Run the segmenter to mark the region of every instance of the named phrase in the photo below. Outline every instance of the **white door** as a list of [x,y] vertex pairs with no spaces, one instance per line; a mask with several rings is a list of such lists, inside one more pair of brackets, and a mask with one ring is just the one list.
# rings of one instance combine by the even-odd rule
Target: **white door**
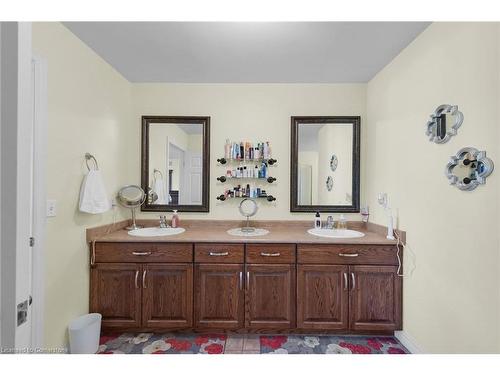
[[186,151],[184,159],[184,182],[183,187],[184,197],[181,204],[196,205],[202,205],[202,155],[198,153]]
[[[32,291],[32,250],[30,243],[33,227],[33,200],[34,184],[33,180],[34,166],[34,131],[33,116],[35,99],[34,98],[34,67],[32,59],[31,40],[31,25],[19,23],[19,37],[27,33],[24,47],[19,46],[19,60],[18,83],[19,87],[18,98],[18,135],[17,170],[17,190],[16,253],[16,294],[15,305],[17,317],[15,339],[15,345],[19,348],[32,346],[31,316],[29,302]],[[19,319],[24,315],[26,319]]]

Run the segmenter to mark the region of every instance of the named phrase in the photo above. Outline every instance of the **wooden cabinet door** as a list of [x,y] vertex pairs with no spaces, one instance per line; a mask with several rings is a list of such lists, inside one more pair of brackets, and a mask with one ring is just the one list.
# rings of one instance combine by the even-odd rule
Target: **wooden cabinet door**
[[195,325],[199,328],[230,329],[234,329],[241,328],[244,323],[244,301],[243,278],[243,265],[239,264],[197,264],[195,270]]
[[298,298],[297,307],[297,327],[302,329],[333,330],[348,330],[348,311],[349,291],[348,266],[340,265],[298,265],[297,298]]
[[141,290],[139,278],[141,271],[141,265],[132,263],[97,263],[91,270],[90,311],[102,314],[102,328],[136,328],[140,327],[141,321]]
[[393,331],[400,328],[401,324],[401,279],[397,274],[397,267],[393,266],[349,266],[351,280],[350,303],[350,328],[355,331]]
[[143,304],[142,319],[143,327],[152,328],[188,328],[192,326],[193,302],[193,268],[192,264],[144,264],[141,279],[141,283],[143,290]]
[[295,327],[295,265],[285,264],[253,264],[247,265],[246,292],[246,327],[251,328],[262,328],[283,329]]

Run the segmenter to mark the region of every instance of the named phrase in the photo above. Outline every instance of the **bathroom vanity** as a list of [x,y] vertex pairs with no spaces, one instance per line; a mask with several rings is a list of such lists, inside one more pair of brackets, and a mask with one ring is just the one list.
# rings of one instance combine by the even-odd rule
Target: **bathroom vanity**
[[[116,224],[111,231],[109,226],[87,230],[87,238],[90,248],[90,311],[103,314],[102,329],[122,331],[180,331],[219,332],[223,331],[246,332],[295,332],[300,333],[327,332],[391,334],[402,327],[402,278],[396,274],[403,256],[395,241],[385,239],[383,227],[369,224],[349,223],[349,228],[355,227],[366,235],[361,238],[332,239],[316,237],[307,233],[310,222],[259,222],[260,227],[269,228],[269,235],[254,237],[240,237],[227,234],[228,229],[240,226],[240,222],[186,221],[181,224],[187,231],[178,235],[159,237],[131,237],[124,228],[128,222]],[[142,222],[148,226],[158,225],[155,221]]]

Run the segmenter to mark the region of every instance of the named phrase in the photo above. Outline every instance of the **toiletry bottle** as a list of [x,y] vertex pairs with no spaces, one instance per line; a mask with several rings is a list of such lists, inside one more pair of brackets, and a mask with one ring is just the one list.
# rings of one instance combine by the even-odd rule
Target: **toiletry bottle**
[[321,219],[319,211],[317,211],[315,217],[314,223],[314,227],[318,229],[321,228]]
[[338,223],[338,229],[344,230],[347,229],[347,221],[344,215],[342,214],[341,213]]
[[240,142],[240,159],[244,159],[244,147],[243,142]]
[[180,222],[177,212],[177,210],[173,210],[173,213],[171,223],[172,228],[177,228],[179,226]]
[[231,157],[231,147],[230,140],[228,139],[226,139],[226,141],[224,149],[224,155],[225,159],[230,159]]

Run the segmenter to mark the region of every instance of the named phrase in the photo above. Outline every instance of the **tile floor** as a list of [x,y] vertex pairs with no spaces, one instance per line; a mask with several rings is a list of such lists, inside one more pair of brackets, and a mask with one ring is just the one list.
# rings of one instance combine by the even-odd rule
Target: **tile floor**
[[260,340],[259,335],[248,335],[229,335],[226,341],[225,347],[224,354],[260,354]]

